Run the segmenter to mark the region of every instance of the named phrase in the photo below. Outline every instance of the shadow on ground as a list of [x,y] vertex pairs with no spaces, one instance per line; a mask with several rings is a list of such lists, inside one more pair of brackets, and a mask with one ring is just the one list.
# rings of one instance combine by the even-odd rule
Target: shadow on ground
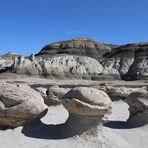
[[106,123],[103,125],[103,126],[114,129],[129,129],[138,128],[146,125],[144,124],[146,123],[139,122],[141,123],[137,122],[136,124],[136,121],[133,125],[133,123],[131,124],[130,122],[124,121],[111,121]]
[[128,123],[125,121],[111,121],[109,122],[104,124],[105,127],[108,127],[114,129],[129,129]]
[[[85,131],[79,131],[81,132],[72,134],[71,131],[67,132],[66,127],[66,123],[55,125],[49,125],[45,124],[40,121],[35,121],[37,122],[34,122],[30,124],[24,126],[22,130],[22,132],[25,136],[34,138],[43,139],[50,139],[54,140],[63,139],[69,138],[74,136],[77,135],[81,134],[81,133]],[[103,125],[103,126],[114,129],[128,129],[137,128],[140,126],[133,126],[128,124],[128,122],[124,121],[111,121],[107,123]]]
[[45,124],[40,121],[35,121],[37,122],[34,122],[30,124],[24,126],[21,132],[26,136],[29,137],[41,139],[49,139],[53,140],[64,139],[72,137],[76,135],[78,135],[82,133],[83,132],[85,131],[79,131],[79,133],[71,133],[71,131],[66,130],[67,126],[66,127],[66,123],[54,125],[49,125]]

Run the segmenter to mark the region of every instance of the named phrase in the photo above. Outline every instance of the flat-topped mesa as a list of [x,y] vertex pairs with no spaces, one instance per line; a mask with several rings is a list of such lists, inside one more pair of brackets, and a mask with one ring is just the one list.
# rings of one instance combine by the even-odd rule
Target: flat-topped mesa
[[66,129],[65,133],[74,136],[78,136],[84,139],[101,142],[103,138],[101,134],[102,124],[106,121],[107,121],[108,116],[111,112],[111,107],[112,103],[110,99],[106,93],[100,90],[94,88],[82,87],[77,87],[73,89],[72,89],[66,94],[61,98],[61,101],[64,106],[68,111],[69,113],[69,117],[65,124],[66,128]]
[[108,52],[112,51],[111,50],[111,47],[109,45],[102,43],[97,42],[91,39],[85,38],[76,38],[74,39],[65,41],[61,41],[49,44],[43,47],[39,53],[38,52],[37,56],[50,56],[58,54],[68,54],[72,55],[87,56],[91,57],[95,59],[99,59],[97,58],[101,57]]

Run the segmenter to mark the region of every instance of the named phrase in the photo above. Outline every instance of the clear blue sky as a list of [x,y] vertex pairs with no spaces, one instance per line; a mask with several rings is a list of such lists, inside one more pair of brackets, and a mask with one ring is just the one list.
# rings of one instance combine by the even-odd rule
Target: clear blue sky
[[38,53],[43,46],[51,42],[62,40],[70,39],[76,37],[86,37],[94,39],[100,42],[119,44],[122,44],[132,42],[148,41],[148,0],[0,0],[0,54],[3,54],[9,51],[13,51],[19,54],[28,55],[32,52]]

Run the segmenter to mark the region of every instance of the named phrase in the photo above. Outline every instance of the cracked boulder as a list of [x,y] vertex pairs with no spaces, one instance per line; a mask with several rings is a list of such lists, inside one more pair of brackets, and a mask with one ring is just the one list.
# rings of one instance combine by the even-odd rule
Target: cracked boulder
[[47,110],[48,110],[46,104],[45,106],[44,101],[41,95],[30,87],[26,85],[15,84],[1,83],[0,84],[0,125],[15,127],[20,126],[26,124],[31,121],[37,118],[40,118],[46,114]]

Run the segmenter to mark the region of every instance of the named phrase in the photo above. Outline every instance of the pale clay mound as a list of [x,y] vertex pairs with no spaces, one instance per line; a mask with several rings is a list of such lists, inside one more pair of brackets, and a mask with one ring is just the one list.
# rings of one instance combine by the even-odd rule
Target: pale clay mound
[[[23,127],[22,126],[14,129],[0,130],[0,148],[31,148],[70,148],[68,147],[75,148],[126,148],[147,148],[148,142],[148,134],[147,136],[148,129],[148,125],[143,126],[139,127],[131,128],[128,127],[125,121],[127,120],[129,116],[128,106],[124,101],[118,100],[120,101],[114,101],[113,104],[112,113],[109,118],[110,122],[107,123],[103,126],[102,133],[106,141],[104,144],[98,144],[93,142],[93,143],[88,140],[81,139],[77,137],[75,139],[71,137],[66,137],[58,134],[62,127],[68,117],[68,112],[62,105],[52,106],[48,107],[48,112],[40,121],[28,124]],[[13,80],[9,79],[9,82],[14,83],[24,83],[30,85],[35,88],[40,86],[46,88],[50,85],[71,86],[75,85],[76,86],[82,85],[91,86],[96,86],[101,83],[104,83],[104,81],[99,82],[95,81],[94,82],[90,81],[83,80],[79,81],[73,80],[49,80],[33,78],[22,78]],[[109,81],[105,82],[114,86],[130,86],[134,87],[139,86],[143,86],[147,85],[146,81],[129,82],[119,81],[115,81],[113,82]]]

